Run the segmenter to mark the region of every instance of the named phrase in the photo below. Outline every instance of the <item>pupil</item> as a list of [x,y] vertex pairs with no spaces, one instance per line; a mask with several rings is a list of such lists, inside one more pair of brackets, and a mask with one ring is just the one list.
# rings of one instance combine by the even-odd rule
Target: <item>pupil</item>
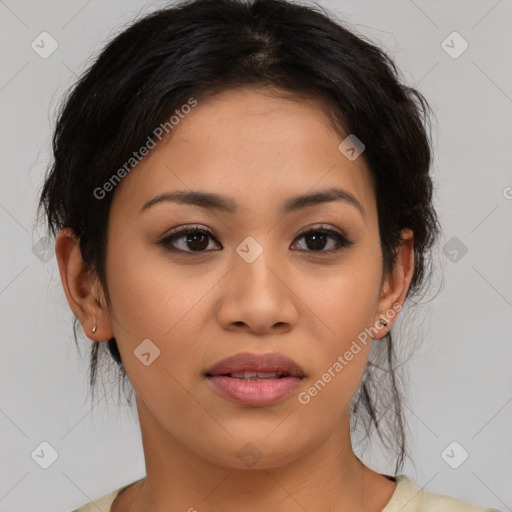
[[[308,248],[313,249],[321,249],[325,246],[326,242],[326,234],[322,233],[314,233],[316,234],[311,234],[306,236],[306,241]],[[308,242],[309,240],[313,240],[313,244],[309,244]]]
[[[198,233],[192,233],[187,235],[187,244],[191,244],[193,246],[188,248],[195,249],[205,249],[208,245],[208,237],[203,233]],[[198,245],[194,246],[193,244],[196,243],[197,241],[201,242],[202,241],[203,242]]]

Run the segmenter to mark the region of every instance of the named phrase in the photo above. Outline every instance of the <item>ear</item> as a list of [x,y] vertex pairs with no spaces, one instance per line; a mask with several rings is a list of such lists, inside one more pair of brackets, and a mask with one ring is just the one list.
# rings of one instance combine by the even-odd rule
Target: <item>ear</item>
[[[77,238],[69,227],[59,232],[56,238],[55,250],[62,284],[68,302],[72,310],[80,322],[87,336],[94,341],[106,341],[114,336],[103,291],[98,279],[92,277],[92,273],[83,261]],[[96,326],[96,332],[92,333],[93,326]]]
[[[400,245],[396,248],[397,254],[397,258],[394,269],[389,274],[384,277],[382,287],[378,308],[378,315],[375,319],[375,325],[378,325],[380,333],[374,339],[382,339],[391,328],[405,300],[414,271],[414,243],[412,230],[406,228],[400,232],[402,240]],[[383,319],[387,322],[387,326],[383,326],[379,323],[379,319]]]

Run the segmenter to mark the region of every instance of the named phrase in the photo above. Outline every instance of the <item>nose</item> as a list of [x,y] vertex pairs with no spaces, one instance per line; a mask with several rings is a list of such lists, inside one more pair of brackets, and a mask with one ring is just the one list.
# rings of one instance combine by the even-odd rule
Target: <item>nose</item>
[[296,325],[299,315],[297,304],[298,298],[293,291],[293,285],[283,263],[279,264],[277,258],[270,258],[269,251],[263,251],[255,260],[249,263],[234,252],[233,268],[224,281],[224,288],[217,311],[218,319],[224,329],[245,331],[263,335],[280,332],[288,332]]

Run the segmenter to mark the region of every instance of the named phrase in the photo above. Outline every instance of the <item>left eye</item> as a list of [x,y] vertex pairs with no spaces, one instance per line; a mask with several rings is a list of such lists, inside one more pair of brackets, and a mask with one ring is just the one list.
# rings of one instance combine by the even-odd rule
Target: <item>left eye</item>
[[[185,227],[176,230],[159,242],[163,246],[175,252],[206,252],[210,244],[209,239],[217,240],[209,230],[197,227]],[[354,241],[333,230],[324,228],[314,228],[301,233],[295,240],[305,239],[307,247],[312,250],[302,249],[298,250],[305,252],[331,253],[353,245]],[[334,240],[338,246],[324,251],[329,239]],[[182,248],[177,247],[177,242],[181,242]]]
[[[308,252],[312,252],[331,253],[353,245],[354,241],[348,239],[339,233],[333,230],[322,228],[323,229],[316,228],[308,230],[300,235],[297,239],[303,238],[307,240],[306,245],[309,247],[313,246],[315,249],[312,251],[305,251]],[[326,240],[330,238],[333,239],[337,242],[338,246],[327,250],[315,250],[317,249],[321,249],[327,244]]]

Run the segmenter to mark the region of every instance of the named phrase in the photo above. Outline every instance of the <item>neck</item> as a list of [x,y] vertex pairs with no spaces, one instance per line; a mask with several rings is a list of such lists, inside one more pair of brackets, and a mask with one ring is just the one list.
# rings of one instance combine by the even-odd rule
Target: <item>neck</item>
[[[137,401],[146,465],[146,478],[121,494],[112,507],[112,512],[141,512],[147,510],[158,512],[173,510],[212,512],[237,509],[252,512],[268,509],[289,512],[300,510],[317,510],[337,512],[378,512],[386,505],[395,489],[395,483],[365,466],[354,454],[351,446],[348,414],[340,425],[317,446],[309,446],[305,453],[284,458],[270,451],[271,445],[263,438],[254,442],[229,440],[238,450],[244,446],[245,453],[255,457],[243,459],[248,463],[241,463],[242,458],[233,458],[231,464],[205,457],[203,453],[197,453],[182,444],[158,423],[147,409],[143,401],[137,397]],[[249,467],[249,462],[257,459],[255,463]]]

